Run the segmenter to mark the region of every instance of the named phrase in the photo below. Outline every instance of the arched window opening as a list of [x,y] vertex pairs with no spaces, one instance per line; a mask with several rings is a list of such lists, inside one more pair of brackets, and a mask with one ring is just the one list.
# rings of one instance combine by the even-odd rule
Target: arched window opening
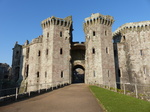
[[83,66],[81,65],[77,65],[73,67],[72,72],[72,83],[84,83],[85,70]]

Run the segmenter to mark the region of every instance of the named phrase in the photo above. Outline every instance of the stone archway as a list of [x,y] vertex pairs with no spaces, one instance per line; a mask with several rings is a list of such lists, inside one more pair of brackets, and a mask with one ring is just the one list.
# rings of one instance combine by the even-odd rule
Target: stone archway
[[72,83],[84,83],[85,74],[85,70],[83,66],[81,65],[76,65],[73,67],[72,74]]

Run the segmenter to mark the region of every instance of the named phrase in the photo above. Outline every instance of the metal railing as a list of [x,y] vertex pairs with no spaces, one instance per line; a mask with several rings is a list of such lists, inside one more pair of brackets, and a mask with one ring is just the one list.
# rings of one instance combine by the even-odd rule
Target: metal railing
[[58,89],[57,88],[65,86],[69,84],[69,82],[67,81],[65,82],[60,82],[50,83],[46,83],[31,85],[17,87],[5,89],[1,89],[0,92],[0,101],[2,101],[6,98],[15,97],[16,101],[18,98],[18,96],[22,96],[26,95],[30,97],[31,93],[37,93],[39,94],[44,91],[45,92],[47,92],[49,90],[53,90],[54,88]]

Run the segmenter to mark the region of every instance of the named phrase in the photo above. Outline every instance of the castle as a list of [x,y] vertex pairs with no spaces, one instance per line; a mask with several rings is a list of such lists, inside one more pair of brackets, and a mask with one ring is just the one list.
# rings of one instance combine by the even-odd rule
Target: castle
[[[98,13],[90,15],[91,17],[86,18],[84,24],[83,24],[86,41],[80,43],[72,41],[72,33],[73,29],[72,22],[72,17],[70,16],[63,19],[52,16],[42,21],[41,24],[44,34],[32,40],[32,42],[26,41],[24,45],[18,45],[17,41],[13,49],[12,75],[19,86],[23,86],[25,88],[21,91],[27,91],[38,90],[40,84],[46,84],[39,88],[45,88],[45,86],[50,86],[59,83],[66,83],[70,84],[72,83],[83,82],[87,84],[108,84],[112,87],[116,87],[116,82],[124,82],[131,83],[135,82],[135,76],[136,78],[136,82],[143,84],[150,84],[149,65],[150,67],[148,54],[150,49],[149,46],[150,41],[148,37],[150,37],[150,22],[129,23],[122,26],[112,33],[112,25],[114,21],[113,16],[104,15]],[[35,85],[37,86],[30,86]]]

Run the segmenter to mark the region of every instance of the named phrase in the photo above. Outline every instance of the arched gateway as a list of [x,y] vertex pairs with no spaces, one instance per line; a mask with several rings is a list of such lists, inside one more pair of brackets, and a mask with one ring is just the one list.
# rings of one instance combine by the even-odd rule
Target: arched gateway
[[72,72],[72,83],[84,83],[85,72],[85,68],[84,67],[80,65],[77,65],[73,67]]
[[84,83],[85,81],[85,47],[84,43],[80,43],[76,42],[72,44],[71,54],[72,60],[71,58],[72,68],[72,83]]

